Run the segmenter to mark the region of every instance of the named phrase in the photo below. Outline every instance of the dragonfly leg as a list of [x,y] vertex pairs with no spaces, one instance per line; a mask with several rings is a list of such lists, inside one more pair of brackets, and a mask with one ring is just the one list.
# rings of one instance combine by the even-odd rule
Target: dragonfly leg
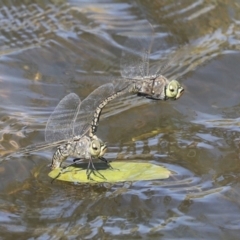
[[100,160],[103,161],[108,164],[110,162],[112,162],[112,160],[107,160],[107,159],[103,157],[99,157]]
[[83,159],[79,158],[77,158],[73,160],[73,163],[71,163],[61,168],[63,169],[61,171],[69,167],[70,166],[72,166],[78,163],[78,162],[82,162]]
[[92,158],[91,157],[90,161],[92,168],[92,169],[97,171],[97,170],[94,165]]
[[[95,169],[97,171],[94,165],[91,156],[88,163],[88,165],[86,173],[89,180],[90,179],[90,175],[92,171],[93,173]],[[91,172],[90,170],[91,167]]]
[[[89,175],[89,179],[93,180],[95,180],[91,178],[90,175],[92,172],[94,176],[95,175],[97,177],[99,177],[103,179],[108,180],[104,177],[103,173],[102,175],[99,171],[96,170],[95,172],[92,168],[91,171]],[[97,171],[98,175],[96,173]]]
[[103,157],[99,157],[100,160],[105,162],[110,169],[113,170],[118,170],[119,172],[119,169],[115,168],[112,167],[110,163],[111,162],[113,161],[109,160],[108,160]]
[[[90,160],[89,160],[86,172],[87,178],[89,179],[91,173],[90,168]],[[89,172],[90,170],[90,174]]]
[[110,169],[114,169],[113,168],[110,164],[110,162],[113,162],[110,160],[108,160],[103,157],[99,157],[100,160],[106,163],[106,164]]
[[93,163],[92,157],[91,159],[90,157],[86,173],[87,174],[87,178],[91,180],[93,180],[90,176],[92,172],[95,176],[97,176],[95,172],[97,172],[101,177],[102,178],[107,180],[95,167]]

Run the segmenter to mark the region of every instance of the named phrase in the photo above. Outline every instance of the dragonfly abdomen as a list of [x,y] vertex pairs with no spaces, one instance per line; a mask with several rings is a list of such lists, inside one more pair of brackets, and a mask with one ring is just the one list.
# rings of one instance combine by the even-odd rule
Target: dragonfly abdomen
[[69,155],[68,148],[67,149],[67,144],[63,144],[65,145],[60,145],[57,150],[54,154],[52,159],[51,168],[52,169],[59,168],[64,160],[66,160]]
[[126,87],[114,93],[108,97],[103,100],[97,107],[94,113],[94,116],[91,125],[91,131],[90,136],[93,136],[95,132],[96,133],[99,121],[100,116],[103,108],[111,101],[120,96],[123,95],[128,92],[132,92],[133,90],[133,86],[129,85],[126,86]]
[[84,136],[85,137],[74,137],[73,140],[72,140],[65,144],[59,146],[57,150],[53,156],[52,161],[51,168],[53,169],[61,167],[62,162],[66,160],[69,157],[79,158],[86,159],[90,159],[90,157],[91,157],[89,152],[90,144],[90,140],[88,137]]

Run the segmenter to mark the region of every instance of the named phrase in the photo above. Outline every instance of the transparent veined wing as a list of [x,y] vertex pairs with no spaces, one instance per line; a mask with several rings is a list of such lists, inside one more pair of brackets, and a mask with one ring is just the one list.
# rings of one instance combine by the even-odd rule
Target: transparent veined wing
[[59,103],[48,119],[45,130],[45,138],[46,142],[29,146],[28,148],[21,149],[15,153],[9,155],[21,154],[25,153],[29,153],[57,146],[65,142],[71,138],[75,136],[80,136],[84,134],[90,129],[92,120],[96,109],[99,104],[109,95],[113,94],[114,90],[112,83],[108,83],[103,85],[99,87],[90,94],[81,102],[80,98],[74,93],[71,93],[64,97]]
[[45,142],[38,144],[31,145],[11,154],[7,157],[14,155],[34,152],[49,148],[55,147],[65,142],[73,136],[74,124],[75,119],[79,109],[81,101],[79,97],[75,93],[70,93],[63,98],[58,104],[50,116],[47,122],[45,130]]
[[64,97],[59,103],[49,118],[46,126],[45,133],[45,140],[48,142],[53,142],[70,139],[75,136],[80,136],[86,133],[89,129],[95,112],[100,103],[106,98],[114,93],[114,88],[112,83],[108,83],[101,86],[96,89],[91,93],[81,102],[79,98],[75,93],[71,93]]
[[48,142],[55,142],[71,138],[74,136],[74,124],[77,114],[78,114],[80,105],[81,105],[81,101],[79,97],[75,93],[71,93],[67,95],[58,103],[58,104],[50,116],[47,122],[45,130],[45,141]]
[[153,36],[149,35],[151,36],[136,38],[131,38],[127,39],[124,45],[124,48],[122,52],[121,60],[120,64],[121,74],[123,78],[140,80],[144,78],[145,76],[149,76],[149,57],[151,50],[153,40]]
[[115,89],[112,83],[108,83],[101,86],[96,89],[83,100],[80,106],[80,108],[75,120],[74,125],[74,135],[80,135],[80,136],[84,134],[90,129],[92,120],[95,112],[97,108],[104,99],[105,99],[114,93]]
[[152,25],[148,22],[146,23],[142,30],[138,30],[130,35],[126,41],[123,48],[122,53],[120,65],[122,78],[141,80],[144,78],[154,78],[160,75],[165,75],[166,71],[167,72],[173,68],[173,64],[174,62],[177,68],[176,60],[180,57],[172,53],[174,47],[170,47],[170,46],[167,40],[169,35],[158,33],[160,34],[156,34]]

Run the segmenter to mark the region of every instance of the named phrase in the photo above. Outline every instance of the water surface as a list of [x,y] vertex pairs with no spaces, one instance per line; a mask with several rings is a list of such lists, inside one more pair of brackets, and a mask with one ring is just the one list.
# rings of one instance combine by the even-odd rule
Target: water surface
[[[237,239],[239,235],[240,217],[239,204],[240,184],[239,146],[240,142],[239,121],[240,114],[239,81],[240,5],[235,1],[108,1],[95,1],[26,1],[22,3],[4,2],[0,4],[1,37],[0,42],[0,150],[2,161],[0,167],[0,233],[1,239],[93,239],[180,239]],[[172,61],[168,77],[176,78],[185,86],[185,93],[178,101],[164,102],[155,102],[130,96],[114,102],[109,105],[99,127],[98,136],[108,142],[109,148],[106,158],[117,160],[142,160],[165,166],[173,172],[172,177],[166,180],[146,181],[98,185],[74,184],[56,181],[52,185],[48,175],[50,162],[54,150],[49,149],[35,153],[8,155],[32,144],[42,143],[44,139],[44,130],[47,119],[61,98],[70,92],[75,92],[83,99],[97,87],[109,81],[120,77],[120,59],[126,38],[144,30],[145,22],[150,22],[156,33],[157,42],[154,46],[153,60],[159,59],[164,51],[170,57],[177,53],[178,57]]]

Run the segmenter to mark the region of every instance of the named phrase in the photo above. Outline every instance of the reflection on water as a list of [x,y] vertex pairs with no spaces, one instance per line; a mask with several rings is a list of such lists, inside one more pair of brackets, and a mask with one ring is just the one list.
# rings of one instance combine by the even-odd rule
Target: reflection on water
[[[137,238],[164,239],[169,238],[238,239],[239,227],[239,181],[240,177],[239,124],[240,109],[239,100],[239,31],[240,9],[236,1],[157,1],[110,1],[104,4],[96,0],[90,3],[78,1],[36,1],[15,2],[8,1],[0,4],[1,35],[0,40],[0,153],[3,159],[8,159],[0,163],[0,230],[2,239],[61,239],[80,238],[84,239],[123,238]],[[72,91],[76,93],[83,99],[97,87],[110,80],[120,78],[120,57],[127,37],[144,31],[148,20],[156,31],[151,60],[156,64],[157,60],[161,59],[160,63],[171,57],[167,77],[176,78],[183,84],[186,91],[180,100],[173,102],[155,102],[131,96],[126,96],[109,104],[100,123],[98,136],[108,142],[109,150],[105,157],[112,159],[143,159],[169,168],[173,173],[168,180],[131,182],[112,185],[108,184],[97,185],[73,184],[57,181],[51,184],[48,175],[48,166],[53,153],[51,149],[29,154],[6,155],[31,145],[43,142],[45,124],[50,114],[61,98]]]

